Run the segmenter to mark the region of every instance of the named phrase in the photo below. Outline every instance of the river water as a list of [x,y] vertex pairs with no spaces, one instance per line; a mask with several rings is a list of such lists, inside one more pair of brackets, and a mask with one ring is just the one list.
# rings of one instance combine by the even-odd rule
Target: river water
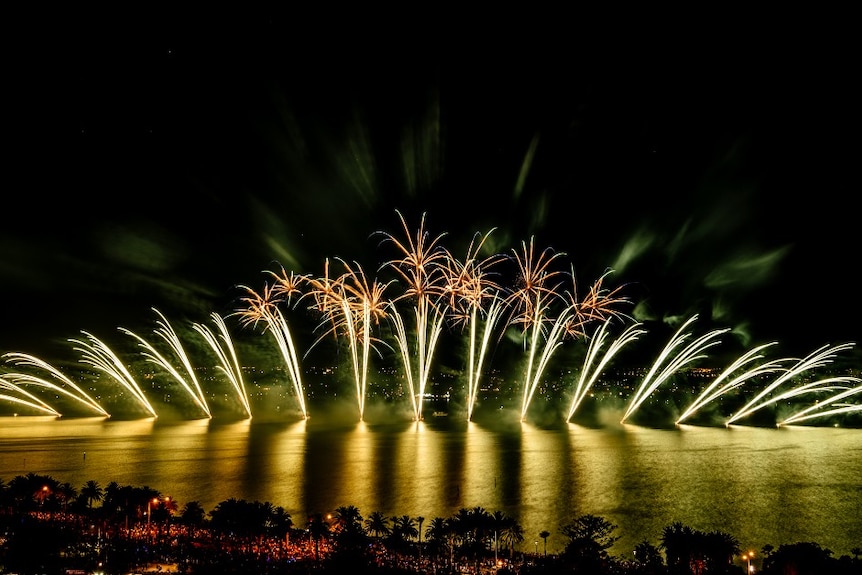
[[620,539],[610,551],[615,555],[630,555],[636,543],[646,540],[658,546],[663,528],[676,521],[702,531],[721,530],[736,537],[744,549],[759,550],[762,546],[813,540],[841,556],[862,545],[862,430],[825,427],[685,427],[658,429],[624,425],[589,427],[561,423],[555,426],[489,425],[430,416],[427,421],[378,424],[303,421],[293,422],[118,420],[97,418],[0,417],[0,480],[31,472],[48,475],[79,488],[88,480],[151,487],[177,500],[180,507],[195,499],[208,511],[228,498],[265,501],[284,508],[301,528],[310,512],[325,513],[343,505],[355,505],[365,517],[375,510],[390,516],[423,516],[426,528],[433,517],[449,517],[462,508],[482,507],[491,512],[499,510],[518,519],[525,531],[522,551],[543,550],[539,532],[549,530],[548,552],[560,551],[565,542],[560,526],[583,514],[599,515],[616,525]]

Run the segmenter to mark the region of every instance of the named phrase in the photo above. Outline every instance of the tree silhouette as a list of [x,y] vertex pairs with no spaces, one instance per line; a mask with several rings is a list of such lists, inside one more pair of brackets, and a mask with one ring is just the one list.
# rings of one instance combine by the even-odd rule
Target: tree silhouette
[[766,575],[790,573],[795,573],[799,575],[816,575],[835,572],[833,566],[832,551],[821,547],[818,543],[810,542],[799,542],[794,544],[782,545],[772,554],[764,559],[762,566],[762,572]]
[[501,538],[507,546],[509,550],[509,556],[511,559],[514,555],[515,546],[523,542],[524,540],[524,530],[520,523],[511,518],[502,529]]
[[320,560],[320,540],[330,535],[330,525],[321,513],[316,513],[309,516],[307,527],[308,532],[314,543],[315,556],[315,560],[319,562]]
[[206,512],[197,500],[186,503],[180,514],[180,521],[184,524],[191,526],[200,526],[204,523]]
[[379,511],[373,511],[365,521],[365,527],[367,532],[377,538],[387,537],[391,532],[389,524],[389,518]]
[[81,496],[86,500],[87,508],[91,509],[94,501],[97,502],[101,502],[105,494],[98,482],[94,480],[89,480],[81,487]]
[[634,549],[634,558],[635,556],[634,571],[639,575],[658,575],[665,572],[665,566],[659,548],[645,540],[636,545]]
[[588,572],[601,572],[610,559],[607,551],[620,537],[612,535],[617,526],[598,516],[587,514],[579,517],[561,528],[563,534],[569,539],[563,554],[567,562],[571,563],[576,569]]

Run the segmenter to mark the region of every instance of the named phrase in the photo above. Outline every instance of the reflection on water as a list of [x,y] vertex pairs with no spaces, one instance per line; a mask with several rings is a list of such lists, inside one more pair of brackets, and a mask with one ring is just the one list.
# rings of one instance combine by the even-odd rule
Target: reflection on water
[[659,430],[626,425],[598,429],[562,424],[550,429],[524,424],[501,427],[436,418],[422,423],[326,425],[308,422],[270,423],[200,421],[173,422],[20,417],[0,419],[0,480],[31,472],[48,475],[79,488],[88,480],[152,487],[184,504],[195,499],[208,510],[228,498],[265,501],[284,508],[301,527],[309,513],[330,511],[341,505],[356,505],[364,516],[378,510],[388,516],[422,516],[426,519],[451,516],[461,508],[483,507],[490,512],[500,510],[518,519],[525,531],[524,551],[532,548],[541,530],[549,530],[548,551],[558,551],[565,542],[559,527],[582,514],[600,515],[618,526],[614,554],[627,554],[643,539],[658,545],[663,527],[677,521],[702,531],[721,530],[736,536],[744,548],[760,549],[763,545],[815,541],[841,555],[860,545],[862,518],[862,430],[826,428],[683,427]]

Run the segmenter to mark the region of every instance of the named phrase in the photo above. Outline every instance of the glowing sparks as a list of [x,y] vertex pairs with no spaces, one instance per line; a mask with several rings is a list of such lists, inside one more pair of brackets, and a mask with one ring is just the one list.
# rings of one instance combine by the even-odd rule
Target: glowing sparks
[[[468,248],[466,257],[463,262],[448,254],[446,261],[445,289],[452,326],[469,327],[467,379],[467,420],[471,421],[480,387],[480,382],[486,355],[492,335],[504,306],[504,302],[499,295],[504,289],[490,278],[490,269],[503,260],[503,255],[496,254],[483,259],[478,258],[483,246],[493,230],[483,236],[475,235]],[[477,332],[479,319],[485,319],[481,339]],[[486,301],[491,303],[485,310]]]
[[[383,233],[384,241],[394,245],[400,257],[389,261],[383,266],[394,270],[404,281],[406,285],[403,295],[389,303],[390,315],[394,322],[396,337],[404,367],[415,421],[422,420],[423,403],[435,349],[443,326],[443,322],[448,306],[440,302],[445,296],[447,252],[439,246],[443,233],[429,242],[429,236],[425,229],[425,213],[422,218],[414,240],[402,215],[398,213],[406,237],[404,241],[398,240],[393,234]],[[414,339],[408,338],[408,330],[396,306],[400,300],[412,301],[415,321]],[[415,344],[416,369],[411,368],[412,360],[411,343]]]
[[7,393],[0,393],[0,399],[21,405],[39,412],[58,417],[60,417],[61,413],[44,401],[25,389],[0,376],[0,391],[9,391],[15,395],[10,395]]
[[[780,376],[762,390],[726,421],[727,426],[742,418],[747,416],[776,401],[777,400],[770,395],[783,385],[799,375],[814,369],[828,365],[833,361],[838,352],[853,348],[854,343],[847,343],[835,346],[824,346],[799,361],[793,366],[784,371]],[[782,399],[787,398],[783,393],[776,396]]]
[[153,417],[158,417],[158,415],[132,374],[112,349],[106,344],[88,332],[81,331],[87,340],[69,339],[71,343],[76,344],[75,350],[81,353],[80,362],[90,366],[103,373],[111,378],[132,394],[133,398]]
[[[268,274],[261,292],[240,285],[239,304],[227,318],[211,313],[212,325],[191,324],[217,358],[214,368],[227,378],[244,413],[251,419],[252,406],[227,319],[238,318],[239,327],[261,328],[276,343],[302,416],[309,417],[300,361],[328,336],[349,351],[359,422],[365,421],[373,352],[383,360],[389,352],[403,365],[399,389],[409,396],[413,420],[421,422],[438,349],[445,330],[462,337],[467,346],[462,376],[467,421],[473,420],[493,347],[504,341],[503,335],[516,339],[526,358],[518,380],[520,421],[526,421],[533,399],[545,392],[550,363],[564,357],[559,351],[569,340],[589,343],[564,420],[571,421],[610,364],[624,348],[647,332],[621,310],[630,303],[620,288],[607,288],[608,271],[579,296],[573,265],[558,266],[564,254],[548,248],[538,251],[532,238],[507,254],[482,255],[491,233],[474,235],[462,261],[440,244],[445,234],[428,235],[424,213],[417,229],[411,231],[401,213],[397,212],[403,235],[383,234],[383,245],[394,247],[395,255],[377,269],[377,273],[389,272],[390,281],[369,277],[358,262],[331,259],[343,272],[331,277],[330,259],[326,258],[322,278],[280,270]],[[733,393],[734,405],[745,404],[725,421],[727,426],[769,406],[776,413],[792,413],[778,422],[783,425],[862,411],[854,401],[862,391],[859,377],[830,375],[814,377],[810,372],[830,364],[838,353],[852,348],[852,343],[822,348],[803,359],[787,358],[768,360],[765,353],[776,341],[748,350],[720,372],[676,420],[678,425]],[[54,399],[68,399],[109,418],[97,399],[109,392],[95,393],[104,377],[85,387],[54,366],[27,354],[10,353],[3,356],[17,371],[0,374],[0,400],[53,416],[62,415]],[[689,330],[697,315],[685,321],[664,347],[628,400],[621,422],[625,424],[664,383],[706,355],[728,329],[716,329],[697,337]],[[213,417],[206,398],[212,396],[199,382],[183,340],[161,312],[157,312],[157,345],[125,328],[117,328],[137,341],[141,356],[169,374],[185,391],[205,417]],[[92,367],[132,395],[136,403],[154,418],[157,414],[129,367],[106,344],[84,330],[84,338],[70,340],[80,354],[79,363]],[[288,319],[297,308],[314,315],[316,338],[302,355],[294,339]],[[613,319],[633,323],[614,339],[610,334]],[[760,382],[766,378],[776,378],[763,387]]]
[[182,387],[208,418],[212,417],[206,398],[195,374],[189,358],[180,339],[171,325],[162,313],[157,310],[152,310],[161,318],[157,322],[158,328],[153,332],[164,340],[180,361],[185,371],[185,376],[181,374],[179,370],[147,340],[125,328],[118,328],[123,332],[137,340],[140,346],[144,349],[143,356],[156,365],[168,372]]
[[11,352],[3,356],[7,362],[19,367],[28,367],[37,369],[45,372],[53,378],[55,382],[37,376],[30,373],[9,373],[3,375],[7,380],[16,384],[32,384],[49,389],[67,396],[106,417],[110,417],[109,413],[92,397],[56,367],[41,359],[25,353]]
[[[741,373],[738,371],[750,363],[764,358],[763,350],[778,342],[771,342],[756,347],[748,351],[738,358],[729,366],[707,387],[699,395],[677,420],[675,424],[679,424],[696,413],[699,409],[727,393],[738,388],[745,383],[756,378],[781,370],[781,366],[787,359],[773,360],[746,370]],[[730,377],[734,374],[738,374],[734,377]]]
[[623,423],[632,416],[648,397],[665,381],[684,366],[707,356],[704,353],[707,349],[719,343],[717,337],[727,332],[729,328],[713,330],[697,338],[674,356],[673,351],[681,345],[693,334],[683,331],[697,319],[696,315],[685,322],[678,330],[665,347],[658,358],[649,371],[631,399],[621,421]]
[[193,327],[204,339],[218,358],[216,369],[222,372],[231,384],[248,418],[252,418],[252,411],[248,395],[243,378],[242,371],[227,325],[221,316],[212,312],[211,317],[218,330],[218,336],[206,325],[195,323]]
[[259,294],[247,286],[239,286],[247,293],[241,300],[247,306],[237,311],[243,325],[257,326],[260,321],[264,322],[264,332],[269,332],[275,340],[284,361],[302,416],[307,419],[309,415],[307,410],[298,354],[287,322],[279,306],[282,291],[278,289],[273,290],[265,285],[263,294]]
[[309,280],[315,309],[325,317],[321,324],[330,326],[318,340],[329,334],[346,339],[349,347],[353,370],[359,416],[359,420],[363,422],[367,392],[370,349],[377,349],[376,345],[382,342],[374,337],[372,332],[387,315],[388,302],[383,297],[388,284],[368,280],[360,265],[356,263],[351,265],[339,259],[346,271],[343,276],[334,281],[329,278],[329,263],[327,259],[324,278]]
[[636,323],[628,327],[620,336],[616,338],[606,352],[602,355],[602,359],[594,366],[596,358],[602,349],[608,336],[608,327],[611,320],[607,318],[590,340],[586,357],[574,393],[566,421],[570,421],[588,393],[611,360],[627,345],[635,340],[646,332],[641,323]]
[[795,413],[787,417],[778,423],[779,426],[784,425],[788,425],[812,419],[817,418],[862,411],[862,404],[855,404],[837,403],[840,401],[852,396],[862,393],[862,379],[851,377],[844,377],[842,378],[834,378],[833,382],[838,382],[848,384],[858,384],[854,387],[849,388],[845,386],[839,387],[839,392],[829,397]]

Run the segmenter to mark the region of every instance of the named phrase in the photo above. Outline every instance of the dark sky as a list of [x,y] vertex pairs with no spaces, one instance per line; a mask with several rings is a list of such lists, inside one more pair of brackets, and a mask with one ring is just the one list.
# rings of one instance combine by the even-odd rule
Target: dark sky
[[577,33],[538,35],[525,41],[510,33],[375,36],[374,32],[302,36],[304,23],[284,17],[251,17],[192,25],[145,20],[111,26],[31,26],[8,51],[3,224],[0,228],[1,350],[58,355],[82,329],[109,339],[119,326],[140,330],[153,324],[152,306],[172,317],[205,322],[210,312],[229,312],[239,284],[261,287],[269,268],[321,275],[325,256],[356,260],[372,271],[386,259],[371,234],[379,230],[399,233],[398,209],[415,229],[423,212],[431,235],[447,233],[444,243],[460,254],[473,233],[496,229],[492,238],[507,253],[529,239],[566,253],[584,286],[612,267],[611,284],[626,284],[649,322],[701,313],[702,328],[733,327],[742,346],[778,339],[784,355],[805,355],[824,345],[859,340],[859,101],[853,42],[838,34],[735,37],[731,43],[656,43],[647,35],[577,39]]

